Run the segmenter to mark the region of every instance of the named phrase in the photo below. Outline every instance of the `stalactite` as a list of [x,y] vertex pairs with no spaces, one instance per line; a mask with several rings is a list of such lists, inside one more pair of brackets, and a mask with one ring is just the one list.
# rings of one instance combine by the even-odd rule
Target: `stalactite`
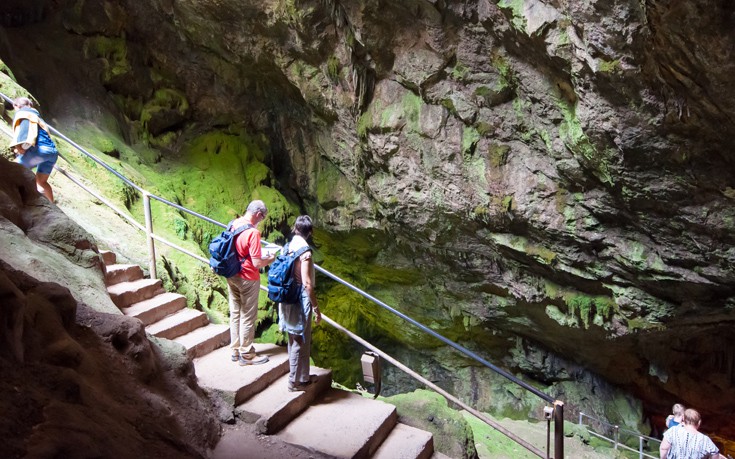
[[344,7],[336,0],[322,0],[323,7],[327,10],[330,17],[338,30],[344,32],[346,38],[344,42],[350,56],[351,74],[351,83],[354,90],[355,98],[355,102],[353,107],[355,114],[363,113],[371,101],[375,82],[375,76],[370,64],[371,60],[369,54],[365,49],[348,17]]

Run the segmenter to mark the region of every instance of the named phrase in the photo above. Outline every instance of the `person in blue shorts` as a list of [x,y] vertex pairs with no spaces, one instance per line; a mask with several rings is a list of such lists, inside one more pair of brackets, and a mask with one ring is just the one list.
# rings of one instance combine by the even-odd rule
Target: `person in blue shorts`
[[33,108],[32,101],[25,97],[18,97],[13,102],[15,113],[13,124],[13,139],[10,146],[18,156],[16,161],[22,165],[30,169],[36,168],[36,182],[38,190],[52,202],[54,202],[53,190],[47,181],[58,159],[58,151],[48,132],[48,127],[41,117],[38,111]]

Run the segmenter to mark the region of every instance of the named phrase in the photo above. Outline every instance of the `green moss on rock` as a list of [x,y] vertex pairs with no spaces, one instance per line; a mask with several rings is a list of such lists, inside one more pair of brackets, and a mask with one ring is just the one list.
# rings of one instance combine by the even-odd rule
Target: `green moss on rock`
[[488,144],[488,156],[490,164],[491,165],[496,168],[502,166],[506,163],[508,155],[510,148],[508,145],[504,145],[493,143]]
[[514,28],[521,32],[526,33],[526,18],[524,12],[524,0],[499,0],[497,5],[501,8],[510,10],[512,14],[511,24],[512,24]]
[[589,139],[585,133],[579,120],[576,115],[576,111],[575,107],[558,98],[558,106],[563,116],[564,121],[559,128],[559,135],[569,150],[573,152],[578,159],[588,166],[600,181],[610,186],[614,185],[614,181],[611,170],[611,162],[614,156],[613,152],[606,150],[602,150],[595,146]]
[[411,393],[397,395],[383,399],[396,406],[400,422],[433,433],[435,450],[454,458],[469,458],[478,457],[475,449],[472,428],[459,411],[450,408],[445,398],[437,393],[426,390],[417,390]]
[[104,65],[102,76],[102,83],[108,83],[114,78],[128,73],[132,70],[127,57],[127,45],[125,39],[121,38],[101,36],[94,36],[86,39],[83,46],[83,53],[86,59],[101,59]]
[[479,132],[473,127],[464,127],[462,135],[462,139],[461,150],[464,156],[472,155],[478,142],[481,138]]

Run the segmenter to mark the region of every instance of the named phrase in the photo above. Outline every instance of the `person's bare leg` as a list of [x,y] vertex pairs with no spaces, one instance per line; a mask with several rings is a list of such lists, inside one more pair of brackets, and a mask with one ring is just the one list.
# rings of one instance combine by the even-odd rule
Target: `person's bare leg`
[[36,182],[38,190],[41,193],[46,197],[53,203],[54,201],[53,190],[48,182],[49,174],[38,173],[36,176]]

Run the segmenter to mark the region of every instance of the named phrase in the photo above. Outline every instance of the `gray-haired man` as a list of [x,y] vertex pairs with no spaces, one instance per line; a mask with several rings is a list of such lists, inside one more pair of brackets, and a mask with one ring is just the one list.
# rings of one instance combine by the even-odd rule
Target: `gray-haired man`
[[261,247],[261,236],[256,226],[267,217],[267,209],[262,200],[254,200],[247,207],[246,214],[233,222],[233,230],[246,225],[251,226],[238,236],[235,242],[237,252],[242,260],[240,273],[227,279],[229,298],[230,320],[230,329],[232,361],[239,361],[239,365],[252,365],[266,363],[269,357],[257,355],[253,344],[255,333],[255,323],[257,318],[258,300],[260,289],[260,277],[259,268],[267,266],[275,260],[275,255],[262,258]]

